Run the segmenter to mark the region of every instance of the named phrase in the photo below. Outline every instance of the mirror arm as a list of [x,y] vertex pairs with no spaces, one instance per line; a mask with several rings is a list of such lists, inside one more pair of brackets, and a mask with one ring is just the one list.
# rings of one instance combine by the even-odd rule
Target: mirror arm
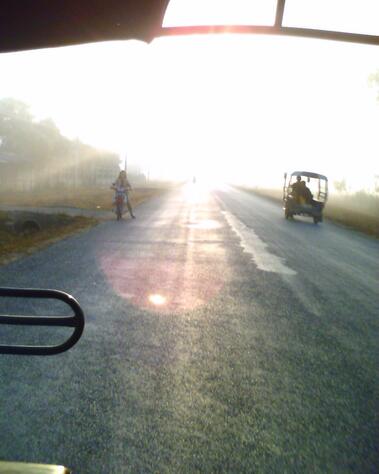
[[49,326],[72,327],[74,331],[68,339],[61,344],[52,346],[37,346],[15,345],[0,345],[0,354],[35,355],[55,355],[66,351],[75,345],[82,335],[84,328],[85,322],[83,310],[75,298],[67,293],[58,290],[40,289],[0,288],[0,297],[43,299],[54,299],[62,301],[71,308],[74,314],[68,317],[52,316],[30,316],[8,315],[0,315],[0,324],[26,326]]

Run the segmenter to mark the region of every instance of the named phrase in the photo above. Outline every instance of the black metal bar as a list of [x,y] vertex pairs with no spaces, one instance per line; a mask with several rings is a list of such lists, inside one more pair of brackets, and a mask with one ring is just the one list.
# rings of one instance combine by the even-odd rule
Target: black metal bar
[[62,291],[46,289],[32,289],[0,288],[0,297],[23,298],[56,299],[65,302],[72,310],[75,315],[66,317],[51,316],[18,316],[0,315],[0,324],[23,325],[54,326],[73,327],[74,331],[68,339],[60,345],[50,346],[35,346],[13,345],[0,345],[0,354],[39,355],[54,355],[66,351],[76,344],[83,332],[85,323],[83,311],[78,302],[70,295]]
[[225,25],[217,25],[215,26],[191,26],[169,27],[163,27],[157,32],[156,37],[196,35],[213,34],[256,34],[273,35],[295,37],[300,37],[357,43],[379,46],[379,36],[324,30],[302,28],[269,26]]
[[285,0],[277,0],[277,4],[275,22],[275,26],[277,27],[281,27],[283,22],[284,11],[285,7]]
[[0,315],[0,324],[13,325],[43,326],[49,326],[72,327],[77,327],[78,323],[75,316],[64,317],[50,316],[32,316],[10,315]]

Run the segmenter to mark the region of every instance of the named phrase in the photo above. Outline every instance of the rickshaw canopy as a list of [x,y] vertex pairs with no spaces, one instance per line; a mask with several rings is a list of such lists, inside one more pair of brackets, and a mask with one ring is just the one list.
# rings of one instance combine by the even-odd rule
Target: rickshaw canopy
[[291,173],[291,177],[294,176],[301,176],[313,178],[317,179],[321,179],[327,181],[328,181],[327,177],[323,175],[317,173],[304,171],[295,171]]

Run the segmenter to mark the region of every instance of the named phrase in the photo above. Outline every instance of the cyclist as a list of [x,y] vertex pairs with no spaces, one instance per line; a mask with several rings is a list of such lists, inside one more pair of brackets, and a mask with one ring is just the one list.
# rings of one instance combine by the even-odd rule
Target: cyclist
[[[116,197],[117,192],[123,192],[124,194],[124,201],[132,218],[134,219],[135,217],[131,206],[129,197],[128,193],[132,188],[132,187],[129,181],[128,182],[126,171],[122,170],[124,171],[120,171],[119,175],[115,182],[113,183],[112,184],[111,189],[113,189],[116,191],[115,196]],[[115,199],[114,197],[114,201],[115,203]]]

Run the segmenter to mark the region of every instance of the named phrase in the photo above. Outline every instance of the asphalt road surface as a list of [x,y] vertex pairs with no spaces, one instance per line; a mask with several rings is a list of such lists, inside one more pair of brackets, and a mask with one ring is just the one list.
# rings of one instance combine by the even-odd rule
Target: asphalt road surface
[[[72,293],[83,306],[87,324],[81,341],[69,352],[53,357],[0,356],[0,459],[63,464],[80,474],[150,472],[379,472],[379,402],[379,302],[378,291],[379,241],[326,221],[316,227],[309,218],[286,221],[279,205],[231,187],[210,191],[191,183],[138,206],[135,220],[104,222],[89,231],[61,241],[41,251],[0,268],[0,286],[54,288]],[[23,329],[0,327],[0,344],[9,339],[30,343],[58,341],[66,332],[41,328]],[[0,313],[65,314],[60,306],[4,299],[0,300]]]

